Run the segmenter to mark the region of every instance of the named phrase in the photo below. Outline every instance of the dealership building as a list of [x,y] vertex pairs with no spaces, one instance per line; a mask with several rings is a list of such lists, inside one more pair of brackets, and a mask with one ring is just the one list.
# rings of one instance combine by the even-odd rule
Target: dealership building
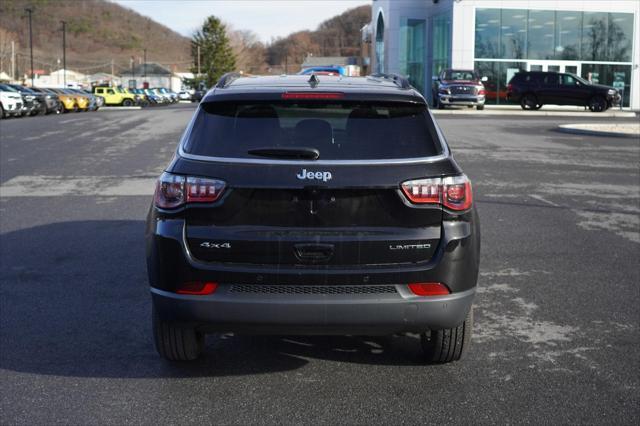
[[475,69],[481,78],[486,75],[487,103],[506,103],[506,86],[511,77],[520,70],[569,72],[577,74],[595,83],[610,85],[623,92],[623,105],[640,110],[640,50],[638,44],[639,37],[640,1],[634,0],[372,0],[372,21],[364,30],[363,36],[372,44],[371,72],[398,73],[407,76],[413,85],[431,101],[432,78],[445,68]]

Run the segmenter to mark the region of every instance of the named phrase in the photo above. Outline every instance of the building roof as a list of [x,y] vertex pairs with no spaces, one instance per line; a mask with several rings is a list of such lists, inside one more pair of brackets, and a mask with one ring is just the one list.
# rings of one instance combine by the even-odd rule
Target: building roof
[[[82,79],[86,77],[86,75],[82,73],[78,72],[68,69],[66,69],[66,73],[67,79]],[[65,75],[65,69],[58,69],[60,70],[53,71],[49,74],[52,76],[63,76],[64,73]]]
[[352,57],[328,56],[330,57],[314,56],[310,55],[306,57],[302,67],[323,66],[327,66],[336,65],[340,66],[353,65],[358,65],[358,57],[350,56]]
[[[140,64],[134,67],[133,74],[137,76],[147,75],[148,76],[152,75],[171,76],[173,73],[168,69],[161,65],[157,63],[149,63],[144,64]],[[131,70],[128,70],[120,74],[125,76],[132,76]]]

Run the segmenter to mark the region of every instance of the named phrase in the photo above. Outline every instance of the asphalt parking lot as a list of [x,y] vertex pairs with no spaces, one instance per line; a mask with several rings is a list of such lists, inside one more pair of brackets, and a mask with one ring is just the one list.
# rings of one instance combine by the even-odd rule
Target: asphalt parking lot
[[[183,104],[160,109],[113,111],[0,122],[0,424],[68,424],[301,423],[590,423],[636,424],[640,414],[640,292],[640,140],[565,134],[555,131],[558,124],[592,120],[598,116],[585,112],[585,118],[484,116],[442,116],[437,118],[457,159],[474,183],[474,193],[482,224],[483,246],[473,343],[466,360],[446,366],[426,366],[419,363],[419,341],[413,336],[389,338],[265,336],[208,336],[206,356],[194,364],[172,365],[160,360],[153,347],[150,324],[150,300],[146,279],[143,228],[155,177],[169,161],[194,106]],[[606,118],[620,123],[634,119]]]

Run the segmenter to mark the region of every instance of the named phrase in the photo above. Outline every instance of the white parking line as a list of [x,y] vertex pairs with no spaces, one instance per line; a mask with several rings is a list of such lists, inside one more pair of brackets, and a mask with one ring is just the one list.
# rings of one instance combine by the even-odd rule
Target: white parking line
[[35,175],[33,176],[17,176],[0,185],[0,197],[35,197],[70,196],[149,196],[154,193],[156,178],[148,176],[49,176]]

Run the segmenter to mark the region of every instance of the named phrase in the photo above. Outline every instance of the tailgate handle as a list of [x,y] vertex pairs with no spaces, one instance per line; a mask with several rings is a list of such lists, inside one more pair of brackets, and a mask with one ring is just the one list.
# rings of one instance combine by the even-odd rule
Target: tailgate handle
[[315,263],[328,261],[332,256],[334,252],[334,244],[296,244],[294,252],[299,261]]

